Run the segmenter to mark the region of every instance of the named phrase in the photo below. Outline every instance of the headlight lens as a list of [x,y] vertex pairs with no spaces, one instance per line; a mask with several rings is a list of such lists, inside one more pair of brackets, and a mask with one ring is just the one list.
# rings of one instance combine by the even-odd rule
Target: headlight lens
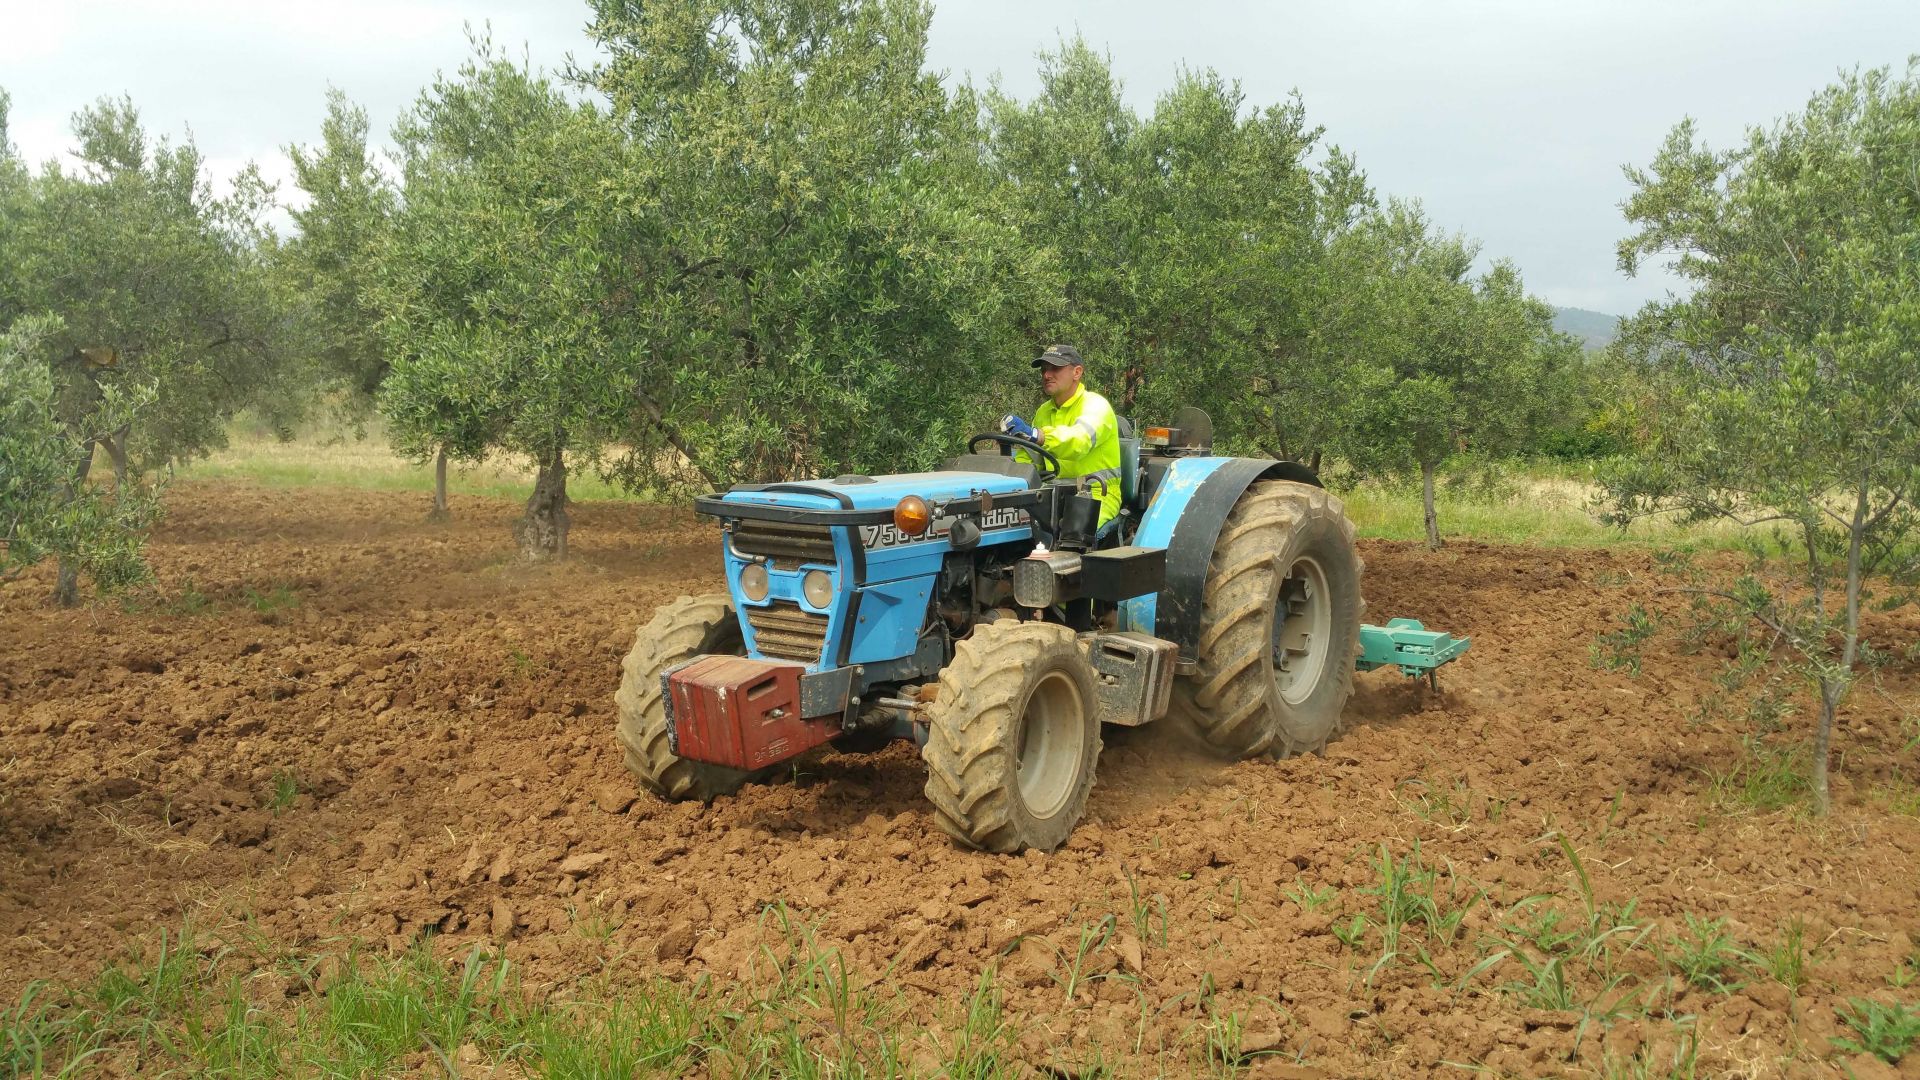
[[770,584],[768,570],[764,564],[757,562],[746,564],[740,575],[740,586],[743,594],[750,600],[757,602],[768,598]]
[[919,536],[926,532],[930,523],[930,514],[929,507],[923,499],[917,496],[907,496],[896,505],[893,515],[895,526],[902,533],[913,536]]
[[803,578],[802,587],[805,598],[812,607],[824,609],[829,606],[833,598],[834,590],[831,575],[825,571],[816,569],[808,572]]

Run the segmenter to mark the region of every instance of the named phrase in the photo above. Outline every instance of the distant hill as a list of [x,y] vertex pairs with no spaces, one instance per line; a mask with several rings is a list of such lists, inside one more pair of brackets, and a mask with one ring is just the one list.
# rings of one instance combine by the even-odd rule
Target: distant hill
[[1618,316],[1584,309],[1554,307],[1553,325],[1555,329],[1583,340],[1588,351],[1597,351],[1606,347],[1617,335]]

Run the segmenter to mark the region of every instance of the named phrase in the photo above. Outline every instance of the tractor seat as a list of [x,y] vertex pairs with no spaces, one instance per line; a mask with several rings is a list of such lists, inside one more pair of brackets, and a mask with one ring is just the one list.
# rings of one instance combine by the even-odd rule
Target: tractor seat
[[997,454],[969,453],[947,459],[943,466],[944,470],[989,473],[1017,478],[1028,488],[1039,487],[1040,481],[1038,469],[1031,463],[1019,461],[1009,456]]
[[1132,422],[1127,417],[1116,417],[1119,437],[1122,505],[1126,507],[1134,507],[1139,495],[1141,466],[1140,467],[1141,441],[1137,436]]

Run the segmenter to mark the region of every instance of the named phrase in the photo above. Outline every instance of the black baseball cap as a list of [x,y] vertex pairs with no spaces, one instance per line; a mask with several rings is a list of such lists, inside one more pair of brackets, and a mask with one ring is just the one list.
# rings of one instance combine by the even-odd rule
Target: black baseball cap
[[1031,366],[1038,368],[1043,366],[1060,367],[1075,365],[1083,365],[1083,361],[1077,349],[1069,345],[1053,345],[1048,347],[1042,355],[1033,360]]

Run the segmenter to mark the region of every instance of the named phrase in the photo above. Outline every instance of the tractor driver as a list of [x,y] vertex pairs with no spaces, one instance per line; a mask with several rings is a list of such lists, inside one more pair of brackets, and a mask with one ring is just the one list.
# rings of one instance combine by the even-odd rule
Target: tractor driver
[[[1008,415],[1002,420],[1001,431],[1037,442],[1059,459],[1062,479],[1085,478],[1082,485],[1101,500],[1097,529],[1104,530],[1118,513],[1121,501],[1119,432],[1116,414],[1107,399],[1083,386],[1084,364],[1077,349],[1068,345],[1051,345],[1031,365],[1040,370],[1042,389],[1050,399],[1040,405],[1031,425],[1017,415]],[[1026,461],[1027,455],[1016,451],[1016,457]]]

